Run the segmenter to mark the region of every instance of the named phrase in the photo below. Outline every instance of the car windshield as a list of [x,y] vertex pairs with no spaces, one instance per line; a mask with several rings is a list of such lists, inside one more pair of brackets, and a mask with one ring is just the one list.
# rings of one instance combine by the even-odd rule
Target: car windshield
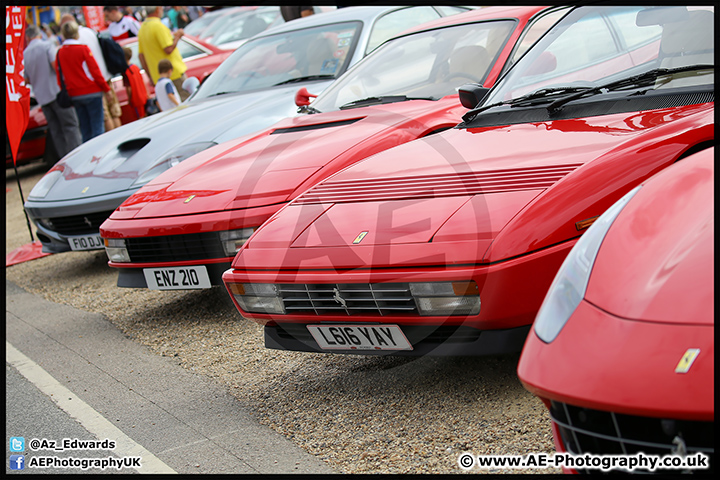
[[243,11],[231,16],[230,21],[225,24],[222,28],[215,32],[209,43],[217,46],[222,44],[246,39],[264,31],[275,24],[281,17],[279,7],[267,7],[257,9],[253,11]]
[[315,79],[334,79],[345,70],[361,28],[360,22],[345,22],[285,32],[253,39],[240,47],[217,68],[198,89],[195,99],[230,93],[235,93],[267,88],[277,85]]
[[573,10],[557,24],[511,68],[506,76],[490,93],[479,109],[508,104],[538,103],[547,99],[554,102],[559,96],[572,95],[580,97],[589,93],[598,94],[615,89],[660,88],[672,88],[688,86],[713,85],[714,45],[714,11],[712,7],[580,7]]
[[225,14],[224,12],[220,11],[212,11],[206,13],[202,16],[191,22],[183,29],[185,33],[191,35],[199,37],[204,30],[209,27],[209,25]]
[[358,106],[364,105],[363,100],[379,99],[390,96],[405,96],[409,99],[414,98],[438,99],[458,92],[457,87],[469,82],[483,83],[499,52],[506,42],[515,25],[513,20],[505,20],[453,26],[405,36],[386,43],[362,61],[320,95],[312,104],[312,108],[322,112],[336,110],[354,103]]

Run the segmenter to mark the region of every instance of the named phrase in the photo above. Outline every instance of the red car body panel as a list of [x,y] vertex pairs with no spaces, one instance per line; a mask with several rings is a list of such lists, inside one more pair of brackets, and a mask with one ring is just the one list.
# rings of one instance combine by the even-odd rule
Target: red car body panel
[[[532,332],[528,337],[518,367],[518,374],[524,386],[550,406],[550,400],[578,407],[641,417],[708,422],[714,422],[714,203],[714,152],[711,148],[684,159],[646,182],[620,213],[605,236],[592,269],[585,296],[555,339],[547,345]],[[688,348],[699,349],[699,353],[685,372],[675,372]],[[553,432],[557,451],[567,451],[558,426],[553,421]]]
[[[304,195],[260,230],[269,230],[268,234],[256,235],[235,262],[239,269],[259,268],[254,257],[262,258],[261,269],[281,269],[295,264],[294,257],[305,255],[299,248],[273,254],[268,248],[288,246],[289,230],[295,226],[304,229],[310,226],[297,218],[297,210],[305,209],[311,200],[332,211],[331,221],[324,218],[312,227],[321,230],[331,224],[344,240],[323,239],[323,246],[351,246],[347,256],[337,255],[332,265],[322,260],[309,264],[307,268],[363,268],[369,266],[350,252],[360,247],[350,244],[364,225],[375,228],[389,221],[398,225],[410,223],[426,215],[444,215],[448,222],[425,227],[424,236],[408,240],[398,237],[396,243],[421,243],[463,237],[468,240],[484,240],[493,243],[478,256],[477,250],[445,252],[454,262],[488,264],[546,248],[579,236],[575,223],[598,215],[638,183],[671,164],[692,145],[713,140],[713,104],[701,104],[642,113],[650,122],[633,124],[636,114],[618,114],[599,117],[467,130],[455,129],[382,153],[339,174]],[[521,181],[503,185],[507,191],[485,193],[505,196],[486,206],[482,199],[466,206],[457,218],[453,215],[473,194],[434,199],[435,194],[418,191],[406,207],[393,208],[396,219],[383,218],[381,211],[393,197],[384,184],[375,187],[371,179],[381,179],[388,184],[405,180],[422,179],[462,173],[501,172],[546,167],[549,162],[554,167],[567,167],[568,173],[550,189],[542,188],[545,172],[527,174]],[[517,214],[500,225],[491,217],[482,221],[494,224],[495,235],[466,222],[479,214],[502,215],[493,207],[509,201],[513,204],[503,207]],[[320,190],[353,182],[363,185],[352,191],[353,197],[328,194]],[[372,242],[374,231],[362,243],[373,244],[373,249],[382,249],[387,241]],[[373,263],[373,267],[403,266],[394,257],[393,262]],[[366,193],[368,200],[355,202],[359,191]],[[291,247],[304,246],[293,233]],[[658,151],[666,153],[665,157],[658,158]],[[556,154],[562,144],[562,157]],[[451,148],[451,157],[444,154]]]
[[[42,158],[45,151],[45,139],[47,128],[47,121],[41,108],[38,104],[30,108],[28,123],[24,134],[18,149],[16,163],[19,165],[27,163],[38,158]],[[8,146],[6,149],[6,167],[11,167],[13,164],[12,156]]]
[[[421,137],[455,126],[466,109],[460,105],[457,95],[450,95],[435,101],[417,100],[328,112],[289,118],[260,133],[223,143],[198,154],[165,172],[125,201],[100,228],[103,238],[148,237],[227,230],[258,226],[289,201],[323,179],[369,156]],[[464,15],[462,22],[451,16],[426,24],[435,27],[495,18],[518,18],[518,25],[503,48],[483,86],[490,87],[495,81],[527,23],[542,7],[490,8]],[[199,262],[178,261],[151,263],[125,263],[109,262],[110,266],[120,268],[138,268],[189,265]],[[317,154],[318,145],[322,145],[322,154]],[[229,265],[231,257],[222,260]],[[426,30],[425,26],[411,30]],[[192,201],[185,202],[193,194]]]
[[[447,281],[476,281],[483,304],[478,316],[428,317],[323,315],[321,321],[414,324],[460,324],[484,330],[513,328],[531,323],[560,264],[581,233],[575,223],[597,216],[642,181],[673,163],[692,147],[714,139],[714,104],[708,103],[658,110],[466,130],[454,129],[388,150],[346,169],[301,195],[269,220],[244,245],[223,278],[226,283],[296,283],[300,284]],[[275,315],[244,312],[244,316],[266,326],[282,323],[318,323],[317,315]],[[361,231],[369,232],[359,245],[352,242]],[[434,181],[453,178],[457,181],[437,186]]]

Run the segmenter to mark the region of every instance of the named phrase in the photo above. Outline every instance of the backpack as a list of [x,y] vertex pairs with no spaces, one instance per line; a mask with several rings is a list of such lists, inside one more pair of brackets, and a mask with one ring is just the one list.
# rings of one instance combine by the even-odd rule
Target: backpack
[[132,106],[136,108],[144,108],[148,100],[148,96],[144,80],[137,65],[130,65],[126,71],[125,76],[129,85],[131,88],[131,96],[129,101]]
[[97,37],[108,72],[113,75],[120,75],[124,74],[128,67],[124,52],[121,46],[112,38],[98,33]]

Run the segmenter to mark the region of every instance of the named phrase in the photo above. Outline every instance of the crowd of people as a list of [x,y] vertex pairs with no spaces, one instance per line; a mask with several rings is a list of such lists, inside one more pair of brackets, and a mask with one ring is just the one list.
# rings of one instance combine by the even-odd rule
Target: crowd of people
[[[97,32],[83,25],[83,19],[76,13],[66,13],[60,17],[60,23],[40,26],[29,24],[26,28],[24,58],[26,82],[32,86],[33,94],[41,107],[48,123],[48,133],[51,137],[57,154],[61,158],[81,144],[105,132],[121,126],[121,108],[112,83],[112,74],[108,69]],[[184,34],[183,27],[204,13],[204,7],[141,7],[137,9],[130,7],[106,6],[104,10],[107,32],[115,41],[130,37],[138,37],[138,59],[156,90],[159,110],[172,108],[190,96],[184,88],[186,66],[177,48],[178,41]],[[127,48],[123,50],[127,68],[122,74],[130,105],[137,119],[145,116],[148,93],[138,67],[131,63],[132,51]],[[70,99],[68,104],[58,96],[61,92]]]

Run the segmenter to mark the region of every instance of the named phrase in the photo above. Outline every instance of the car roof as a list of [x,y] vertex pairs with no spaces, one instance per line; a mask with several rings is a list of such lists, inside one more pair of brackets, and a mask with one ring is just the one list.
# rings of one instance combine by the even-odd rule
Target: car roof
[[439,18],[408,29],[398,36],[411,33],[437,28],[465,23],[470,23],[483,20],[503,18],[521,18],[531,16],[549,7],[547,6],[492,6],[488,7],[483,7],[466,12]]
[[358,21],[369,22],[386,13],[398,9],[407,8],[407,6],[353,6],[312,15],[305,17],[292,20],[271,28],[257,35],[254,38],[262,37],[284,32],[293,31],[305,28],[347,21]]

